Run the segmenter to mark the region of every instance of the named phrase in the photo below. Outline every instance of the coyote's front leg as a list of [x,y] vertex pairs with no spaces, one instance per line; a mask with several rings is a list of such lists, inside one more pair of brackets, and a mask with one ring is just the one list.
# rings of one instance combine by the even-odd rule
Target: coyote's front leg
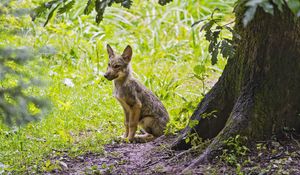
[[134,137],[138,126],[138,124],[140,117],[141,108],[142,106],[141,102],[138,101],[131,109],[129,115],[129,131],[128,138],[130,142],[134,141]]
[[124,135],[122,136],[124,140],[125,139],[128,137],[129,131],[129,115],[130,111],[128,111],[125,109],[126,108],[122,106],[124,111],[125,117],[124,121],[125,131]]

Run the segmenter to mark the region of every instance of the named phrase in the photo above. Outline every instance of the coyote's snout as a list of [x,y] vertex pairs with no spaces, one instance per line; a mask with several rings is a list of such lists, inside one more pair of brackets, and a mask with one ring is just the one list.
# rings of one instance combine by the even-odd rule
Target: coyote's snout
[[[145,142],[150,141],[162,135],[168,121],[169,121],[169,117],[167,112],[165,108],[159,99],[149,90],[132,77],[131,70],[130,62],[132,57],[132,48],[129,46],[127,46],[121,55],[117,55],[109,45],[107,45],[107,49],[109,57],[109,61],[107,71],[104,75],[106,79],[114,81],[114,95],[120,103],[123,108],[125,114],[125,118],[124,122],[125,126],[125,133],[123,137],[127,138],[131,141]],[[138,124],[143,128],[144,135],[139,135],[135,136]]]

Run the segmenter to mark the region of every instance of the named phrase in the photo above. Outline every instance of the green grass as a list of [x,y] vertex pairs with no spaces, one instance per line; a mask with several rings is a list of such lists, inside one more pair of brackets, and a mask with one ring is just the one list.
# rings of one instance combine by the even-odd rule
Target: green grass
[[[176,0],[163,8],[153,1],[145,2],[141,0],[135,2],[130,10],[115,6],[106,10],[104,20],[100,25],[96,25],[92,16],[79,16],[83,9],[83,3],[77,4],[78,8],[67,15],[57,17],[49,23],[47,27],[43,28],[42,24],[46,19],[39,19],[32,23],[28,15],[19,17],[3,15],[0,16],[0,46],[4,47],[11,46],[15,47],[28,46],[38,50],[46,46],[50,48],[51,53],[37,56],[37,60],[27,66],[29,73],[42,78],[46,84],[43,88],[35,89],[31,93],[47,97],[52,105],[42,120],[33,122],[21,127],[8,128],[4,124],[0,124],[0,173],[2,168],[13,173],[49,171],[54,168],[58,168],[55,162],[50,162],[54,157],[66,154],[72,157],[89,152],[102,152],[104,144],[112,143],[123,131],[123,111],[112,95],[112,82],[106,80],[101,76],[106,69],[108,58],[105,47],[107,43],[120,52],[129,44],[134,48],[132,63],[135,76],[158,96],[166,106],[171,118],[169,126],[169,132],[174,132],[185,127],[192,112],[205,93],[218,78],[227,61],[220,58],[218,64],[213,67],[210,63],[210,56],[207,50],[208,44],[204,39],[203,34],[199,33],[199,27],[191,29],[191,24],[198,20],[207,18],[215,7],[220,8],[226,22],[231,21],[232,15],[228,15],[232,10],[233,3],[231,1],[219,0],[185,1]],[[205,71],[201,74],[207,78],[202,81],[194,77],[193,68],[197,65],[205,65]],[[28,0],[22,3],[10,2],[12,8],[31,7],[36,4]],[[65,79],[70,79],[75,86],[69,86],[64,83]],[[32,65],[40,71],[36,72],[32,71]],[[10,8],[2,7],[7,10]]]

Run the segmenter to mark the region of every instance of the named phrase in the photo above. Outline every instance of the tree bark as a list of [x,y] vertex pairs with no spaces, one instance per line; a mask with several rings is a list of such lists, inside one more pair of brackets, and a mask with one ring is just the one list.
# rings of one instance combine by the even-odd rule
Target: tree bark
[[[213,139],[212,142],[203,153],[191,166],[195,166],[201,162],[210,160],[214,157],[214,153],[222,147],[225,140],[236,135],[247,136],[248,140],[263,140],[275,135],[279,136],[284,129],[288,128],[300,132],[300,27],[300,20],[294,16],[288,8],[284,8],[283,13],[276,9],[274,15],[267,14],[260,8],[258,8],[254,18],[245,28],[242,24],[245,8],[242,3],[236,6],[236,19],[235,30],[241,37],[241,39],[235,39],[237,46],[235,57],[229,59],[222,75],[216,84],[199,104],[191,117],[191,120],[199,120],[199,124],[192,128],[188,126],[183,130],[176,141],[172,144],[172,149],[186,149],[191,147],[190,143],[186,143],[185,139],[189,134],[196,133],[204,139]],[[216,117],[208,116],[212,111],[217,111],[214,113]]]

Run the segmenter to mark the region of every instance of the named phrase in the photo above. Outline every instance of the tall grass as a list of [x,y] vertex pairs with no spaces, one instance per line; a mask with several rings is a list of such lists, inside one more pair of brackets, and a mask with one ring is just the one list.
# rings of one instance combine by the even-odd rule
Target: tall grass
[[[134,53],[132,63],[135,76],[158,96],[164,103],[171,117],[169,132],[176,132],[187,124],[189,117],[197,104],[215,81],[226,64],[226,60],[220,58],[218,65],[210,66],[210,56],[207,51],[208,44],[204,39],[198,28],[190,28],[196,20],[207,18],[215,7],[221,8],[220,16],[224,16],[225,21],[230,21],[233,2],[222,0],[194,0],[184,1],[176,0],[164,7],[160,6],[154,1],[148,1],[136,0],[130,11],[116,6],[110,8],[106,11],[104,20],[100,25],[96,25],[92,16],[81,15],[85,2],[78,2],[76,10],[64,16],[59,16],[50,22],[46,28],[42,27],[43,18],[31,23],[28,15],[23,16],[1,15],[0,34],[0,46],[30,46],[38,50],[45,49],[44,54],[39,56],[32,66],[40,67],[42,77],[47,86],[41,89],[36,89],[32,93],[47,96],[52,103],[52,107],[42,120],[21,127],[9,128],[1,123],[0,130],[0,168],[13,173],[49,171],[60,168],[58,162],[53,162],[53,158],[67,155],[72,157],[89,152],[102,153],[103,145],[114,142],[123,131],[123,113],[121,107],[112,96],[112,83],[104,79],[101,74],[105,71],[108,59],[105,47],[107,42],[120,52],[129,44],[133,47]],[[202,74],[205,79],[201,80],[195,78],[193,68],[197,65],[204,65],[206,69]],[[29,0],[18,3],[10,2],[9,6],[14,8],[29,7],[36,5]],[[34,75],[37,74],[28,67],[28,71]]]

